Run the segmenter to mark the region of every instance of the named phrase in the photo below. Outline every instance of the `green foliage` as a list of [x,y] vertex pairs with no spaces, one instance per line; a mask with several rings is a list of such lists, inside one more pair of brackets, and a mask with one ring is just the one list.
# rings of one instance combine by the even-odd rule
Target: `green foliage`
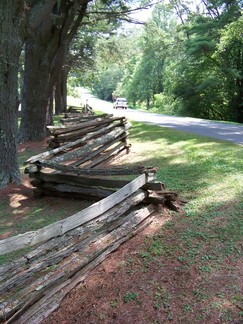
[[93,88],[95,93],[99,98],[110,101],[112,100],[112,94],[115,92],[116,86],[123,76],[122,70],[120,68],[117,64],[114,64],[99,74],[97,79],[98,80],[93,83]]
[[188,49],[188,54],[191,55],[205,55],[205,54],[213,52],[215,48],[215,43],[212,39],[204,37],[198,37],[200,38],[193,39],[186,42],[186,44],[185,44]]
[[241,31],[242,30],[241,17],[236,21],[232,22],[232,14],[235,15],[239,9],[239,3],[234,1],[234,11],[231,6],[224,6],[224,1],[212,4],[209,1],[207,9],[211,12],[211,17],[205,17],[201,14],[196,16],[194,20],[188,21],[187,38],[183,41],[184,47],[180,47],[180,56],[177,51],[177,66],[172,67],[178,72],[173,74],[171,81],[172,85],[168,91],[165,84],[165,90],[169,94],[181,99],[181,106],[177,108],[177,113],[181,115],[191,116],[211,119],[239,121],[243,120],[242,113],[242,83],[241,78],[243,65],[241,52],[242,48]]
[[227,94],[228,104],[231,108],[232,112],[232,119],[239,122],[243,122],[243,106],[242,102],[243,98],[243,32],[242,34],[243,26],[243,15],[236,20],[227,25],[222,29],[219,43],[214,55],[215,57],[220,63],[221,70],[223,71],[227,88]]
[[[157,4],[153,11],[152,18],[144,27],[142,33],[134,29],[134,33],[126,36],[122,35],[103,41],[97,54],[100,61],[98,66],[99,76],[95,86],[99,88],[98,94],[102,98],[107,97],[107,92],[112,92],[126,97],[133,106],[144,106],[158,112],[211,119],[243,122],[243,83],[242,79],[243,71],[243,48],[241,2],[236,0],[230,1],[218,0],[220,1],[207,1],[194,11],[184,2],[171,1],[168,5]],[[109,65],[115,63],[121,67],[122,73],[119,81],[109,73]],[[103,78],[104,73],[113,80],[113,88],[110,87],[107,78]],[[106,81],[107,87],[103,87]],[[113,74],[117,73],[115,68]]]
[[155,94],[154,97],[154,103],[155,111],[159,111],[161,113],[165,114],[176,115],[178,112],[181,105],[179,98],[175,99],[170,95],[166,95],[164,91],[163,93]]
[[133,292],[130,292],[126,293],[126,294],[123,299],[124,299],[124,303],[125,301],[126,303],[131,301],[137,299],[138,295],[137,293]]

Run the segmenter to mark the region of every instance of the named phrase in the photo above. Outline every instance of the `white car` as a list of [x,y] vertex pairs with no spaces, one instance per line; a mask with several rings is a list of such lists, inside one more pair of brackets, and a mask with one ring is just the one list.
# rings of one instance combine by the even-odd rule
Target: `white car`
[[127,109],[127,107],[128,107],[126,98],[117,98],[115,102],[114,103],[113,108],[115,109],[120,108]]

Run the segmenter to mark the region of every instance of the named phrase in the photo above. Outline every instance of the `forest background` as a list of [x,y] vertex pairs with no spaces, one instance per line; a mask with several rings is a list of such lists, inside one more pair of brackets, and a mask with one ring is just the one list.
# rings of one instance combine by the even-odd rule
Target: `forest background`
[[[116,96],[126,96],[132,107],[143,107],[170,114],[238,122],[243,123],[243,31],[242,0],[202,0],[193,6],[191,1],[183,0],[159,1],[155,3],[148,1],[37,0],[17,1],[11,0],[0,5],[0,95],[0,189],[12,182],[19,184],[21,179],[17,157],[17,144],[29,141],[39,141],[47,136],[46,126],[53,124],[53,115],[66,112],[68,91],[74,94],[75,87],[88,86],[102,99],[111,100]],[[144,24],[144,28],[138,28],[139,22],[129,14],[152,5],[151,19]],[[123,22],[133,22],[133,28],[124,27]],[[21,101],[20,117],[18,108]]]

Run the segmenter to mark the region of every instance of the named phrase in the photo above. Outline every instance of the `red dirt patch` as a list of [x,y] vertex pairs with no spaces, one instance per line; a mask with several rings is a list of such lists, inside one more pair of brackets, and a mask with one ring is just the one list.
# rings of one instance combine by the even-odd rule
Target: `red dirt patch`
[[[90,273],[84,283],[79,285],[69,293],[63,301],[60,308],[41,324],[60,323],[64,324],[77,323],[97,323],[114,324],[137,323],[141,324],[158,323],[241,323],[239,304],[233,304],[229,290],[232,285],[236,285],[238,289],[242,291],[242,284],[240,280],[241,262],[231,263],[234,270],[231,277],[226,269],[220,270],[209,276],[200,273],[196,265],[187,266],[178,260],[178,251],[174,256],[162,255],[151,259],[146,256],[146,239],[158,234],[165,223],[172,216],[167,212],[157,214],[155,221],[141,233],[122,245],[117,251],[113,253],[100,265]],[[170,240],[173,246],[173,235]]]

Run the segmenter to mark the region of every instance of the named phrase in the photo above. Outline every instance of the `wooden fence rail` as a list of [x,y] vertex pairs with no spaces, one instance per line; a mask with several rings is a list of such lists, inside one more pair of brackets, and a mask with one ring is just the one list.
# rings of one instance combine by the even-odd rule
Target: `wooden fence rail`
[[143,174],[138,177],[132,181],[127,184],[116,192],[101,200],[95,203],[81,211],[63,220],[58,221],[45,227],[35,231],[28,232],[11,237],[5,239],[0,241],[0,255],[1,255],[24,248],[28,246],[32,246],[36,244],[44,242],[54,237],[60,236],[76,227],[81,225],[97,217],[105,212],[111,208],[115,205],[121,202],[125,198],[130,196],[140,188],[152,179],[151,175]]
[[[0,256],[21,249],[30,248],[22,251],[22,256],[0,267],[0,322],[5,323],[31,324],[39,323],[58,307],[61,301],[70,290],[80,282],[84,280],[88,273],[124,242],[142,230],[152,222],[156,205],[166,205],[176,210],[178,197],[177,193],[165,191],[165,184],[155,181],[156,168],[140,166],[125,168],[121,167],[107,168],[100,168],[101,164],[124,150],[128,150],[127,135],[127,130],[130,126],[124,117],[118,118],[106,115],[101,117],[87,116],[75,116],[71,122],[64,123],[62,127],[55,128],[49,127],[54,147],[62,145],[28,159],[25,164],[32,183],[38,192],[43,194],[60,195],[99,200],[90,206],[67,218],[56,222],[40,229],[4,239],[0,241]],[[133,175],[132,181],[125,178],[114,179],[113,175]]]

